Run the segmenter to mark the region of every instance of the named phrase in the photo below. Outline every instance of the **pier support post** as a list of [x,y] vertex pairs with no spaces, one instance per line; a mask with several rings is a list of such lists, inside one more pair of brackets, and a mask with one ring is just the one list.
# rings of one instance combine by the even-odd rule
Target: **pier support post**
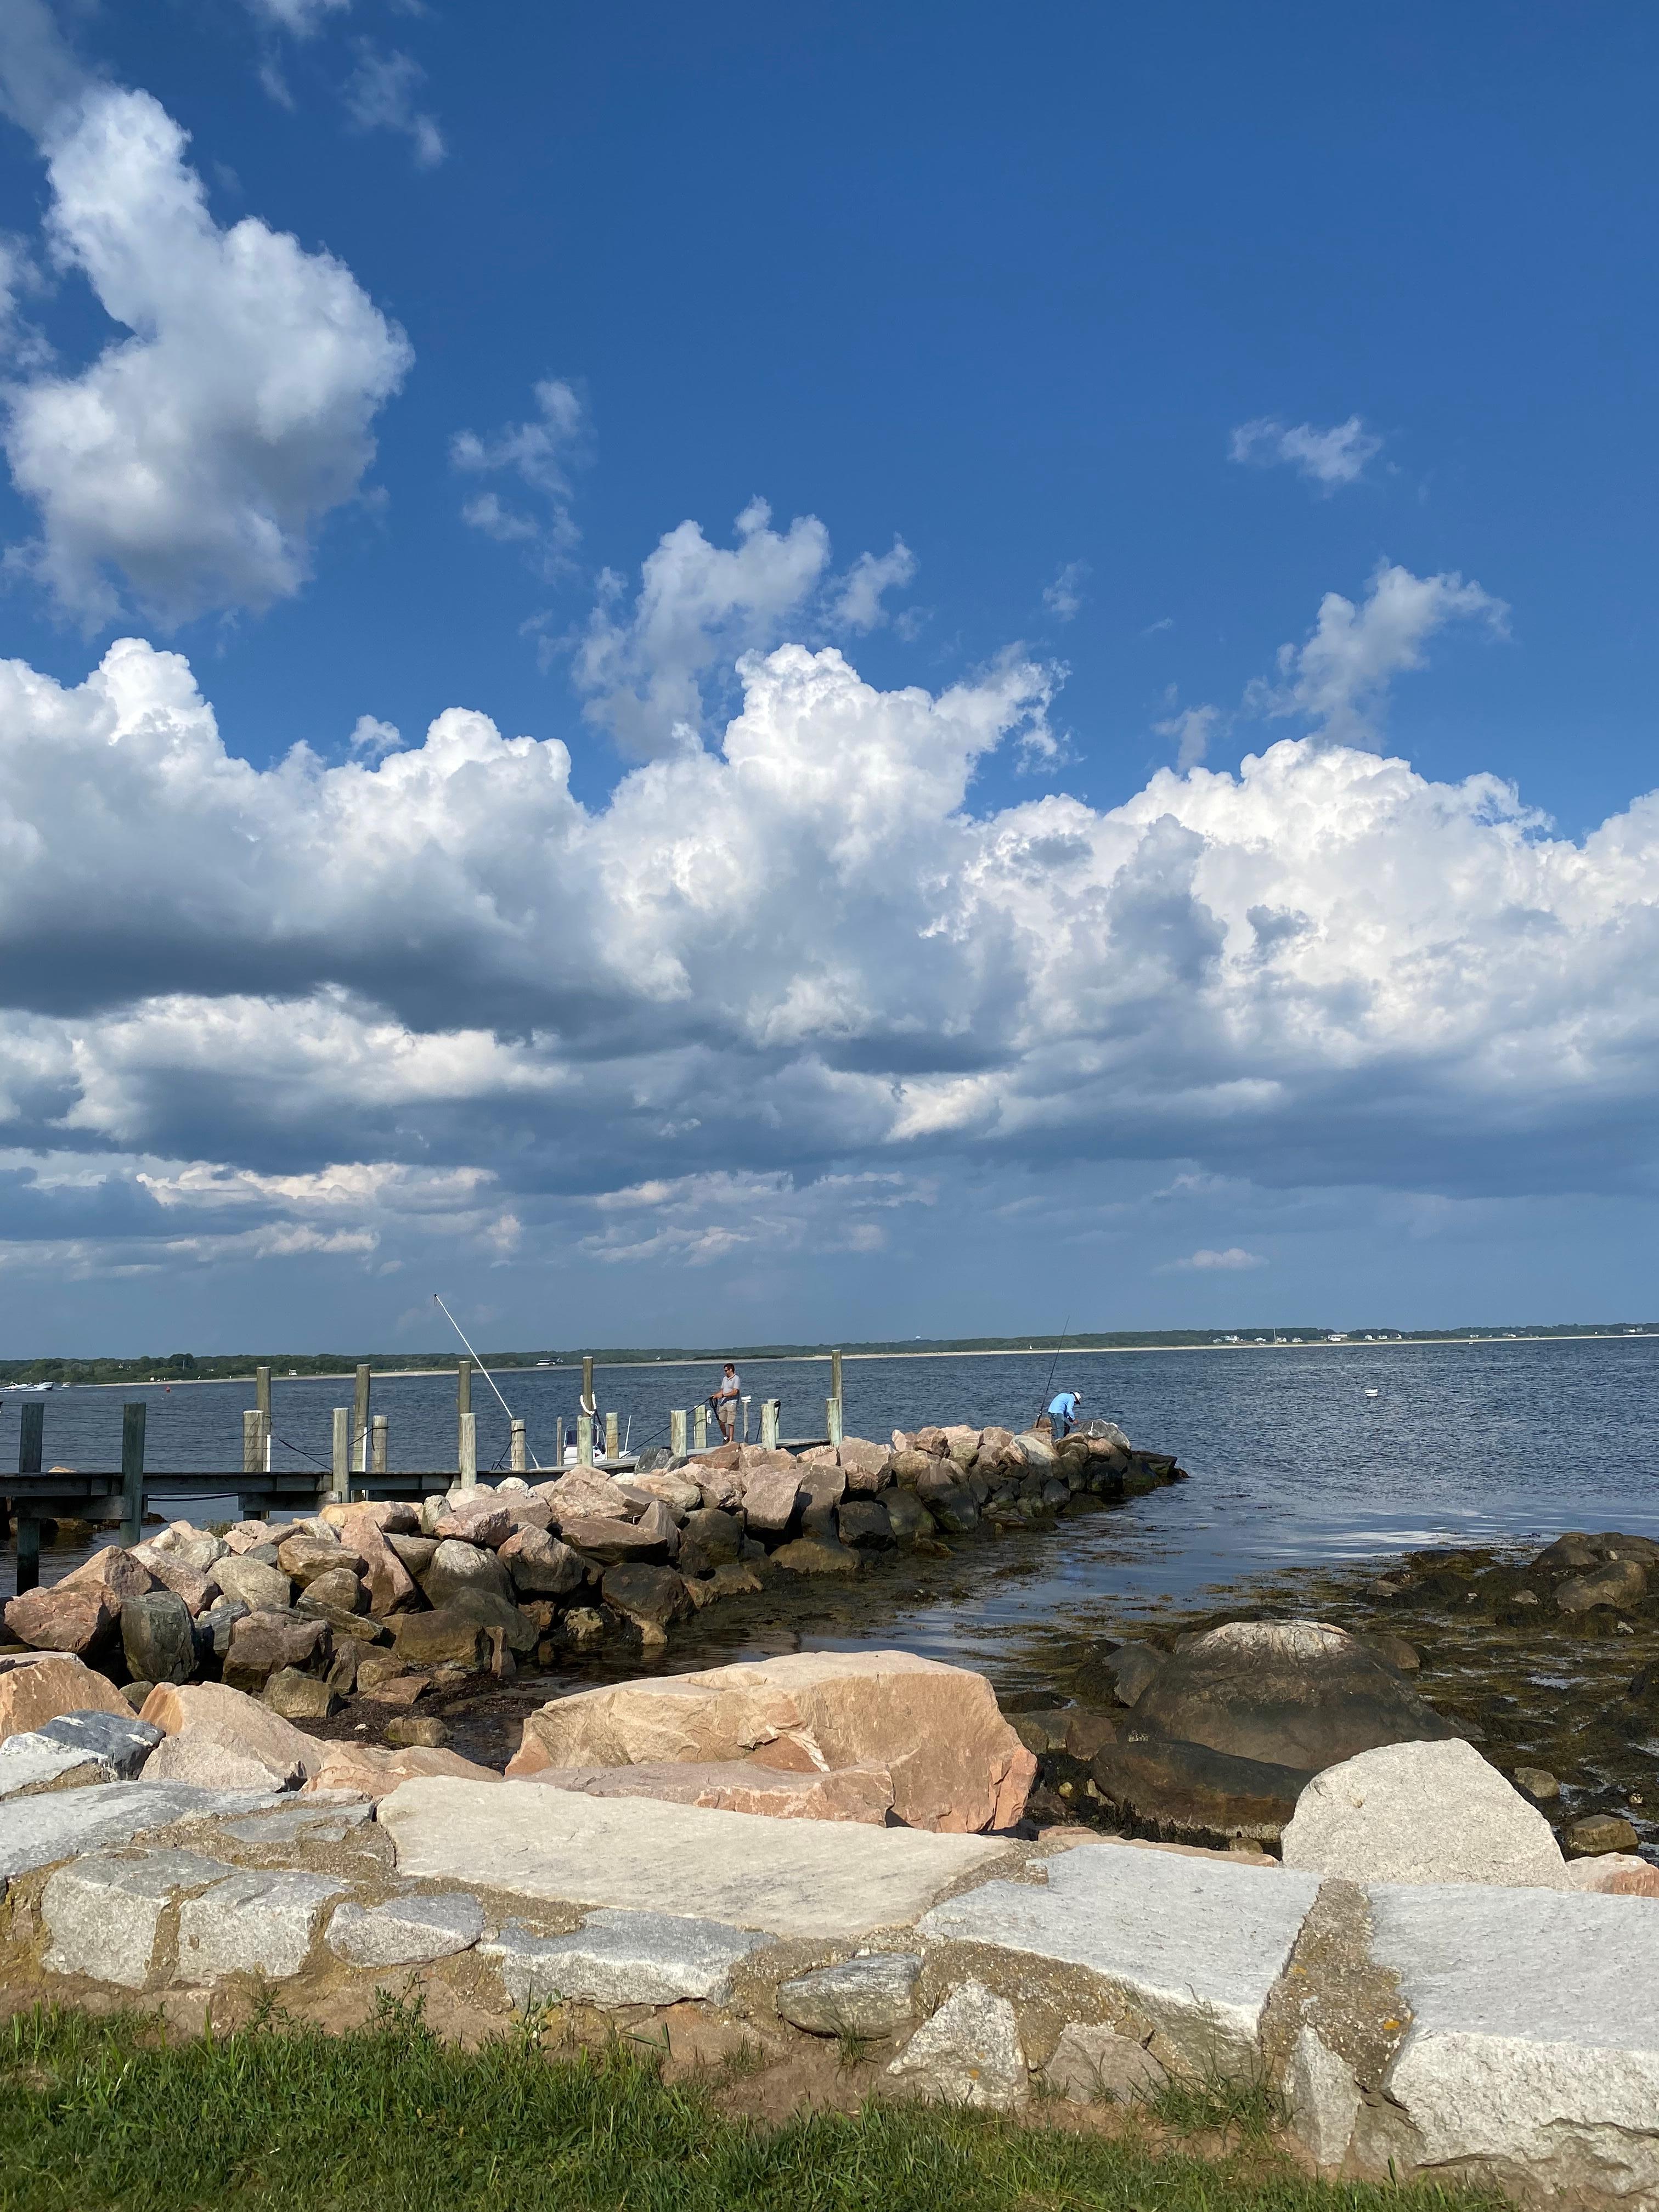
[[838,1449],[842,1442],[842,1401],[838,1395],[830,1395],[826,1401],[826,1434],[830,1445]]
[[463,1356],[458,1362],[457,1378],[458,1440],[458,1468],[459,1464],[460,1440],[465,1419],[471,1413],[471,1388],[472,1367],[471,1358]]
[[477,1415],[469,1410],[459,1417],[459,1486],[464,1490],[475,1489],[477,1483]]
[[354,1470],[368,1473],[369,1465],[368,1456],[370,1414],[371,1370],[368,1363],[356,1365],[353,1410],[352,1464]]
[[123,1406],[121,1463],[123,1503],[122,1540],[126,1546],[137,1544],[142,1538],[144,1500],[143,1477],[147,1405],[144,1401],[129,1401]]
[[347,1406],[332,1409],[331,1462],[331,1496],[335,1503],[349,1501],[350,1483],[350,1450],[352,1409]]
[[740,1441],[745,1443],[749,1441],[750,1419],[750,1411],[752,1401],[751,1395],[745,1394],[741,1396],[742,1420]]
[[605,1450],[607,1459],[615,1460],[620,1454],[620,1432],[619,1418],[616,1411],[607,1412],[605,1419]]
[[579,1464],[591,1467],[593,1462],[593,1427],[592,1416],[586,1411],[579,1411],[577,1425]]
[[513,1473],[521,1474],[528,1472],[528,1457],[526,1420],[520,1418],[514,1418],[510,1423],[510,1468]]
[[256,1409],[261,1415],[263,1425],[263,1459],[260,1471],[270,1472],[271,1462],[272,1423],[270,1368],[267,1365],[258,1365],[255,1371]]
[[242,1472],[245,1475],[266,1473],[268,1466],[264,1414],[258,1407],[243,1411]]
[[371,1431],[371,1473],[383,1475],[388,1472],[389,1453],[389,1424],[387,1415],[376,1414],[372,1417]]
[[[20,1507],[16,1525],[15,1593],[20,1595],[40,1584],[40,1522],[33,1504],[25,1501]],[[42,1472],[44,1406],[37,1402],[21,1407],[18,1472],[21,1474],[37,1474]]]
[[687,1412],[681,1409],[670,1412],[670,1443],[671,1455],[678,1458],[687,1456]]
[[773,1399],[762,1401],[760,1444],[763,1449],[775,1449],[779,1448],[781,1418],[781,1400]]
[[708,1407],[704,1403],[697,1405],[693,1413],[693,1449],[699,1453],[708,1449]]
[[842,1354],[840,1349],[834,1349],[830,1354],[831,1371],[830,1394],[838,1402],[842,1397]]

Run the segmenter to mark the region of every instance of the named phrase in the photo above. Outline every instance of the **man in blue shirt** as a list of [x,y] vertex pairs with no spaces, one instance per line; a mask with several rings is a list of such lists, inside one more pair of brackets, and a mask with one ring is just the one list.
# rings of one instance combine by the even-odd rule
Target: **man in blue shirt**
[[1078,1409],[1081,1402],[1079,1395],[1073,1391],[1062,1391],[1053,1399],[1048,1408],[1053,1437],[1056,1443],[1064,1438],[1076,1424]]

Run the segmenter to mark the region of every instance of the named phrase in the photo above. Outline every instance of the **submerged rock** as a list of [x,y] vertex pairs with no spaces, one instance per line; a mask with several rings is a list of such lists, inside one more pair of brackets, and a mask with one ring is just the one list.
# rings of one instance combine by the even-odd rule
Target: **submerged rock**
[[1227,1623],[1182,1644],[1133,1704],[1138,1728],[1232,1755],[1315,1772],[1384,1743],[1444,1740],[1458,1733],[1364,1644],[1341,1629],[1306,1620]]
[[1218,1752],[1204,1744],[1136,1735],[1103,1745],[1092,1759],[1091,1773],[1095,1790],[1107,1808],[1129,1826],[1172,1841],[1206,1844],[1237,1838],[1257,1843],[1276,1840],[1312,1776],[1308,1770]]

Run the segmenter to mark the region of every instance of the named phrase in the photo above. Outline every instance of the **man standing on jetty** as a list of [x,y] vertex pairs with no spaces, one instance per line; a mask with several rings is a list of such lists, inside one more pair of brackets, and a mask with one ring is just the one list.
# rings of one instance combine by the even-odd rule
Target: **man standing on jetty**
[[740,1382],[734,1364],[726,1362],[716,1390],[710,1397],[725,1442],[733,1441],[740,1394]]
[[1048,1410],[1053,1439],[1056,1443],[1064,1438],[1076,1424],[1077,1413],[1081,1402],[1079,1395],[1073,1391],[1066,1390],[1056,1395],[1051,1401]]

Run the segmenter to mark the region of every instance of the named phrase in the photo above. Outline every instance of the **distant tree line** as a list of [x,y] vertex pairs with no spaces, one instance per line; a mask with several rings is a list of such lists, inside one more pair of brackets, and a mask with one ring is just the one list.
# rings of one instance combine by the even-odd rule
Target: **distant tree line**
[[[59,1385],[251,1379],[257,1364],[269,1365],[275,1378],[341,1375],[366,1362],[376,1370],[453,1371],[457,1353],[445,1352],[196,1354],[186,1352],[123,1358],[46,1357],[0,1361],[0,1384],[50,1382]],[[702,1346],[616,1347],[483,1352],[483,1363],[493,1370],[576,1365],[586,1350],[601,1364],[653,1364],[658,1361],[826,1358],[831,1346],[823,1343],[780,1343],[744,1346],[724,1342]],[[1229,1340],[1247,1346],[1275,1336],[1281,1344],[1326,1342],[1336,1333],[1324,1326],[1255,1326],[1248,1328],[1074,1333],[1065,1338],[1066,1349],[1075,1351],[1208,1347]],[[1435,1341],[1659,1333],[1659,1322],[1559,1322],[1546,1324],[1474,1324],[1447,1329],[1413,1329],[1392,1323],[1349,1328],[1343,1334],[1351,1346],[1370,1337]],[[1034,1332],[1010,1336],[844,1341],[839,1348],[848,1355],[1046,1351],[1056,1345],[1054,1335]]]

